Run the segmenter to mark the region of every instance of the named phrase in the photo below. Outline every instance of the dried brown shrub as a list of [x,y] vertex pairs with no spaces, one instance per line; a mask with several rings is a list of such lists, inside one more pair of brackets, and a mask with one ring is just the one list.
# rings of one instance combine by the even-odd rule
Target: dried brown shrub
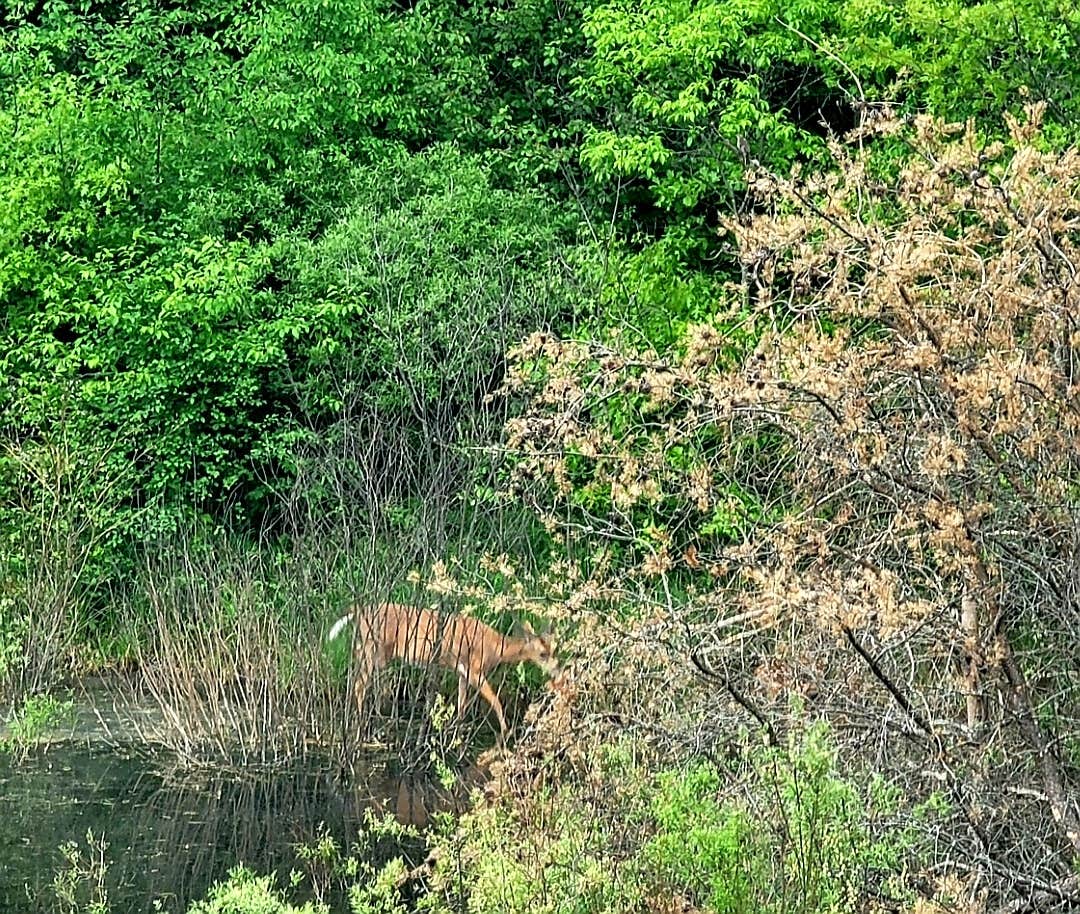
[[[515,350],[510,384],[528,405],[507,427],[518,487],[554,531],[606,558],[567,603],[632,596],[653,606],[628,641],[692,655],[700,675],[777,736],[793,704],[828,719],[852,764],[883,771],[917,798],[941,791],[953,812],[927,836],[941,867],[968,874],[964,882],[989,899],[1027,898],[1049,905],[1078,900],[1072,872],[1080,846],[1077,798],[1080,590],[1080,152],[1047,149],[1035,107],[1024,122],[1010,122],[1007,142],[984,142],[972,126],[879,121],[876,136],[834,146],[836,170],[821,178],[750,175],[757,215],[727,222],[745,277],[715,320],[688,328],[680,351],[657,354],[615,337],[599,343],[534,335]],[[719,735],[734,718],[700,691],[683,696]],[[680,727],[684,745],[692,726],[684,704]],[[647,675],[649,664],[632,662],[631,681]],[[597,708],[614,697],[597,685]],[[896,143],[908,146],[896,168]]]

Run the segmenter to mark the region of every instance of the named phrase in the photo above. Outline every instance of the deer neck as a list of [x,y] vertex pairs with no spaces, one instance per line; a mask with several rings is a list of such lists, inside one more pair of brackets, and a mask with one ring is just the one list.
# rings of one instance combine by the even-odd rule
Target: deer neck
[[505,636],[501,652],[500,663],[516,663],[528,659],[528,641],[518,638],[510,636]]

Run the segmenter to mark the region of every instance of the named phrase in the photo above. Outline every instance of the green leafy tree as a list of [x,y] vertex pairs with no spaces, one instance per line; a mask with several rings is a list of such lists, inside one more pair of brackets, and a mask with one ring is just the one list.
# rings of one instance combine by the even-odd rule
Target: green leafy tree
[[1000,111],[1021,106],[1024,94],[1048,101],[1047,141],[1074,139],[1080,79],[1080,16],[1074,4],[1053,0],[985,0],[975,3],[866,0],[611,0],[590,7],[582,23],[590,53],[575,80],[575,95],[584,110],[580,159],[600,212],[616,212],[620,238],[630,246],[617,252],[608,302],[613,323],[628,322],[658,348],[668,347],[685,324],[715,310],[722,282],[744,278],[716,230],[721,214],[751,215],[760,202],[744,180],[750,166],[786,173],[795,165],[824,165],[825,139],[857,127],[884,105],[956,119],[972,117],[991,133],[1000,131]]
[[559,207],[538,194],[499,189],[483,166],[447,145],[416,156],[396,155],[356,174],[354,203],[349,214],[308,253],[300,250],[298,293],[346,317],[337,346],[351,374],[363,379],[367,403],[422,414],[431,409],[461,410],[483,406],[483,398],[497,391],[505,348],[530,328],[570,320],[578,306],[572,268],[574,227]]
[[841,7],[839,32],[830,45],[851,66],[872,98],[891,97],[911,108],[926,110],[947,118],[976,117],[984,128],[998,129],[1001,110],[1018,111],[1023,101],[1021,90],[1048,104],[1048,124],[1067,138],[1074,140],[1077,108],[1080,103],[1080,75],[1076,63],[1080,49],[1080,8],[1066,0],[983,0],[966,3],[957,1],[928,3],[912,0],[897,4],[876,0],[850,0]]

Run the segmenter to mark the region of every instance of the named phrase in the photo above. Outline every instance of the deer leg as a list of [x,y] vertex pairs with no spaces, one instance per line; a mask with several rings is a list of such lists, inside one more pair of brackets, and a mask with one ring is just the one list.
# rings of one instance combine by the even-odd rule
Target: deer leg
[[357,665],[354,671],[354,681],[353,686],[358,715],[362,718],[363,713],[364,699],[370,677],[368,669],[362,665]]
[[[497,695],[483,675],[478,675],[473,683],[479,693],[487,702],[495,713],[499,722],[500,728],[499,744],[504,742],[508,728],[501,703]],[[469,677],[470,671],[463,665],[458,667],[459,682],[458,695],[458,717],[463,716],[467,706]]]
[[463,717],[466,709],[468,696],[467,691],[467,676],[459,673],[457,711],[459,719]]
[[498,719],[500,727],[499,745],[505,741],[508,728],[501,703],[497,695],[485,678],[481,677],[477,682],[477,686],[479,693],[488,703],[494,711]]
[[378,666],[377,659],[369,648],[356,650],[355,656],[353,689],[357,708],[358,720],[362,721],[364,717],[364,700],[373,675]]

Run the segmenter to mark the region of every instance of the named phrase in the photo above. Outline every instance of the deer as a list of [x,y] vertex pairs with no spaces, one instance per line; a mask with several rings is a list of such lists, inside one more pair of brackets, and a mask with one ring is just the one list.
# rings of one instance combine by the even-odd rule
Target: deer
[[502,705],[487,677],[499,665],[532,661],[551,679],[560,671],[549,630],[538,634],[527,621],[519,623],[521,636],[507,636],[478,620],[455,613],[444,613],[396,603],[384,603],[373,606],[356,605],[332,625],[326,639],[333,642],[349,624],[355,625],[354,650],[356,665],[354,676],[354,694],[358,710],[363,714],[363,701],[372,676],[395,659],[414,665],[433,665],[454,671],[458,677],[457,714],[462,717],[466,709],[469,687],[474,688],[496,714],[500,728],[499,744],[504,744],[508,729]]

